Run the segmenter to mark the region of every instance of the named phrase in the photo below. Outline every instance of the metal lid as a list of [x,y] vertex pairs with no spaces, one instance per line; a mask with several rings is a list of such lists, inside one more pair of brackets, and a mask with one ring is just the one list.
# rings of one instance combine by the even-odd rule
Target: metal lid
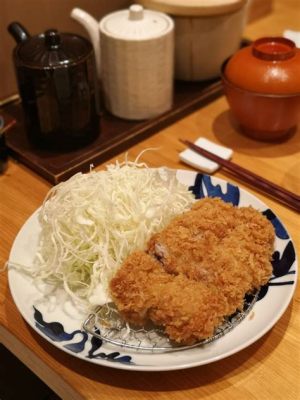
[[146,10],[140,5],[134,4],[128,9],[115,12],[107,15],[100,22],[100,31],[109,36],[122,40],[147,40],[162,36],[173,30],[174,24],[171,18],[164,14],[156,11]]
[[26,40],[20,43],[16,50],[16,55],[20,61],[28,66],[39,69],[59,67],[77,63],[86,58],[90,54],[93,49],[91,43],[83,37],[74,34],[66,33],[59,33],[56,29],[51,29],[40,35],[30,37]]
[[190,17],[220,15],[229,13],[233,13],[241,8],[246,4],[248,0],[138,0],[138,2],[148,8],[156,10],[177,16],[192,16]]

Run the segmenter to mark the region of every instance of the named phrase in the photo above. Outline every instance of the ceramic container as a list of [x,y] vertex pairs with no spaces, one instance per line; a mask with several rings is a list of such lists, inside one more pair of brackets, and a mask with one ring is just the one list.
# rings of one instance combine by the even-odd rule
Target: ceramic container
[[268,37],[258,39],[252,44],[236,52],[223,66],[222,80],[225,92],[232,114],[240,125],[243,132],[255,139],[269,141],[280,139],[289,134],[297,125],[300,121],[300,51],[291,40],[280,37]]
[[114,115],[125,119],[136,120],[148,119],[168,111],[172,106],[173,95],[174,47],[174,23],[170,17],[160,12],[145,10],[139,5],[133,5],[128,9],[118,11],[105,16],[99,24],[83,11],[78,9],[72,10],[72,16],[84,25],[89,32],[98,55],[99,75],[101,80],[106,108]]
[[14,22],[9,25],[8,29],[17,42],[13,56],[18,86],[24,112],[25,123],[28,139],[32,145],[58,151],[78,148],[91,142],[99,135],[99,107],[97,78],[94,53],[92,45],[88,40],[78,35],[67,33],[61,33],[53,29],[32,37],[21,24]]
[[188,81],[208,80],[219,76],[222,63],[239,48],[246,19],[247,4],[247,0],[139,0],[139,3],[150,9],[158,10],[167,13],[174,19],[175,25],[175,75],[176,79]]

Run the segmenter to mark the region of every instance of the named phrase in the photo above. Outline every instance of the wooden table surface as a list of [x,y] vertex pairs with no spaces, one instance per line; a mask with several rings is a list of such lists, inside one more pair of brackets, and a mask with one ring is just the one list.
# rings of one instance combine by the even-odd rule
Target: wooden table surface
[[[262,338],[247,348],[223,360],[203,366],[190,369],[170,372],[134,372],[93,365],[64,353],[50,344],[31,329],[23,319],[14,304],[9,291],[6,270],[0,272],[0,341],[56,392],[64,399],[99,399],[103,400],[124,399],[165,399],[172,400],[209,398],[213,400],[226,399],[261,399],[300,399],[300,305],[300,290],[299,285],[293,300],[277,324]],[[193,140],[200,136],[204,136],[216,142],[234,149],[234,161],[247,168],[254,171],[296,193],[300,194],[300,128],[289,140],[274,144],[261,143],[242,136],[231,124],[226,100],[222,97],[179,121],[130,149],[129,156],[134,159],[143,149],[159,147],[159,150],[146,152],[143,158],[145,162],[154,167],[164,165],[174,168],[189,168],[179,163],[178,154],[183,148],[178,138],[185,138]],[[7,171],[0,178],[1,205],[0,214],[1,249],[0,256],[1,265],[5,264],[15,236],[25,221],[41,204],[51,185],[22,165],[10,161]],[[284,29],[300,30],[300,0],[275,0],[272,14],[250,24],[246,30],[246,36],[252,39],[267,35],[281,35]],[[215,175],[237,183],[267,203],[285,224],[295,243],[296,249],[300,248],[300,223],[298,214],[237,181],[219,170]],[[117,157],[123,160],[123,153]]]

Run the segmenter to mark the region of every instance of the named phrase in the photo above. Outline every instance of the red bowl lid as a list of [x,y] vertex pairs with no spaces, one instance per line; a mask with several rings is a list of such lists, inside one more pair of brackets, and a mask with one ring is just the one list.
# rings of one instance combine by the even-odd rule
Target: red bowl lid
[[224,76],[233,84],[241,88],[256,92],[265,93],[279,94],[300,93],[300,50],[296,48],[295,43],[288,39],[281,37],[265,37],[255,41],[250,45],[239,50],[231,57],[225,67]]

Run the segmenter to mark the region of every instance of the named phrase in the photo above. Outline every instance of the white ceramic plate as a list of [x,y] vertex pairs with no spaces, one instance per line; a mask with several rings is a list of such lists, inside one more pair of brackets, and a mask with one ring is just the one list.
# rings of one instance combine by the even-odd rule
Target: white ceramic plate
[[[123,348],[108,344],[82,331],[82,323],[87,316],[82,314],[71,305],[66,299],[62,290],[47,296],[32,283],[30,278],[13,268],[9,268],[8,276],[11,293],[18,309],[29,325],[39,334],[61,350],[86,361],[97,364],[120,369],[147,371],[158,371],[188,368],[205,364],[222,359],[243,349],[262,337],[278,320],[286,309],[293,295],[297,279],[297,266],[295,250],[291,238],[281,222],[267,206],[254,196],[238,187],[217,178],[188,171],[179,170],[177,174],[178,180],[190,186],[197,198],[206,196],[219,197],[238,206],[246,206],[251,205],[263,213],[273,224],[276,232],[275,251],[273,257],[273,275],[267,285],[261,289],[260,295],[251,312],[240,324],[220,338],[213,342],[196,348],[168,353],[153,353],[137,351]],[[11,251],[10,258],[11,263],[30,264],[34,258],[40,229],[37,210],[27,221],[21,229],[16,238]]]

